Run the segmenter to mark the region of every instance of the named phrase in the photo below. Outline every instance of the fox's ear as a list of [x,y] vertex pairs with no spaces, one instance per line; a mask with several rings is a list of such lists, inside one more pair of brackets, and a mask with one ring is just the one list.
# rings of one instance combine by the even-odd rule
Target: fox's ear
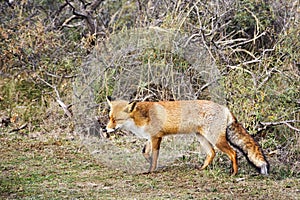
[[135,107],[137,102],[136,101],[132,101],[134,102],[131,102],[125,107],[124,112],[125,112],[129,113],[133,111]]
[[107,103],[108,103],[111,108],[112,104],[111,101],[113,101],[113,98],[110,96],[106,96]]

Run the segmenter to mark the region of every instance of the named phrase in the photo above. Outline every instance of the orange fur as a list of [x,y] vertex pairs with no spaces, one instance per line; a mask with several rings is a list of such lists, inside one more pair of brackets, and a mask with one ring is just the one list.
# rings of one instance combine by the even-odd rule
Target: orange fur
[[143,155],[150,163],[150,173],[156,169],[160,146],[163,137],[172,134],[187,134],[196,133],[203,148],[207,155],[203,165],[200,169],[204,169],[213,161],[215,154],[214,147],[216,147],[228,155],[232,162],[232,174],[235,175],[238,171],[236,152],[231,145],[242,151],[246,157],[256,168],[260,169],[260,173],[264,174],[268,174],[268,164],[259,146],[236,119],[228,109],[228,108],[210,101],[201,100],[189,101],[141,102],[134,102],[130,103],[122,100],[112,102],[110,98],[106,98],[111,109],[109,114],[110,120],[105,129],[110,132],[120,128],[126,129],[143,138],[147,138],[149,142],[145,146],[143,150]]

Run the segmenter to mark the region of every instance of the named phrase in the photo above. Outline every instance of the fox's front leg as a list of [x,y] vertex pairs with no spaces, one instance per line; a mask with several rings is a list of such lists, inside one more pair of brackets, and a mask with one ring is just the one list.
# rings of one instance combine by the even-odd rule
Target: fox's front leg
[[150,163],[151,163],[151,158],[150,154],[151,150],[151,141],[150,140],[148,141],[147,142],[144,146],[143,151],[142,149],[142,153],[145,159]]
[[150,161],[150,167],[149,171],[150,173],[154,171],[156,169],[157,165],[158,158],[159,154],[160,145],[162,138],[160,137],[152,137],[151,139],[152,155]]

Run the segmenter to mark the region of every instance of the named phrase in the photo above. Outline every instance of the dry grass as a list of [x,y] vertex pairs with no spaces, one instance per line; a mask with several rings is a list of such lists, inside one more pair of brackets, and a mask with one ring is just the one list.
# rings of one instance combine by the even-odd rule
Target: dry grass
[[19,133],[10,134],[1,129],[0,139],[1,141],[0,155],[1,153],[0,199],[66,199],[146,199],[296,199],[300,197],[300,182],[298,178],[292,177],[278,180],[278,175],[272,174],[267,177],[250,175],[243,171],[236,177],[229,176],[225,170],[214,167],[204,171],[199,171],[190,166],[183,163],[165,167],[152,174],[147,174],[135,173],[131,174],[116,170],[112,167],[108,168],[91,156],[91,155],[76,136],[72,137],[67,134],[61,133],[59,137],[54,138],[49,135],[41,135],[32,133],[23,135]]

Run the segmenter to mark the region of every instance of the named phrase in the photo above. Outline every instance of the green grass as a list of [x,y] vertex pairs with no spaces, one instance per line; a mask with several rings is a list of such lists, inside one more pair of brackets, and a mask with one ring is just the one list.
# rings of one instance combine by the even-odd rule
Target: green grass
[[18,133],[10,134],[4,132],[0,133],[0,147],[1,160],[0,167],[1,171],[0,182],[0,199],[135,199],[238,199],[296,199],[300,197],[300,183],[299,179],[291,177],[278,180],[278,175],[271,175],[267,177],[252,175],[247,174],[247,170],[242,170],[238,176],[234,177],[229,176],[225,169],[219,169],[216,165],[205,171],[199,171],[185,164],[181,164],[166,166],[154,173],[150,174],[127,173],[106,167],[92,157],[78,139],[67,137],[63,133],[57,139],[50,136],[44,135],[37,137],[31,137],[31,134],[27,135],[22,135]]

